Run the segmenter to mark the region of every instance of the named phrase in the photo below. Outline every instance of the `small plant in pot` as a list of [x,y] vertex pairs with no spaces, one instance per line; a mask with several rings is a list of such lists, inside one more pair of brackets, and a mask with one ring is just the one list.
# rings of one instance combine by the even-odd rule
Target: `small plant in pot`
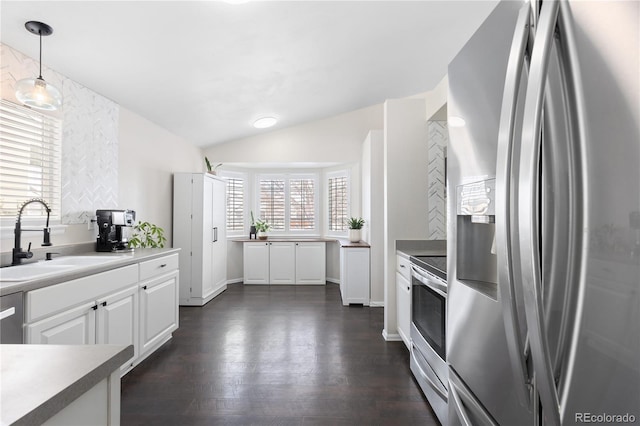
[[207,168],[207,172],[211,174],[216,175],[217,173],[217,167],[218,169],[221,165],[222,167],[222,163],[217,164],[216,166],[212,166],[212,165],[209,159],[205,156],[205,163]]
[[363,218],[359,217],[360,218],[352,217],[348,219],[347,223],[349,230],[349,240],[352,242],[359,242],[361,239],[361,230],[365,222]]
[[264,240],[268,238],[267,237],[266,233],[271,227],[271,226],[266,220],[258,219],[255,222],[255,227],[257,231],[257,235],[258,239]]
[[133,228],[134,233],[128,242],[129,248],[163,248],[167,240],[164,234],[163,228],[149,222],[143,222],[139,221]]

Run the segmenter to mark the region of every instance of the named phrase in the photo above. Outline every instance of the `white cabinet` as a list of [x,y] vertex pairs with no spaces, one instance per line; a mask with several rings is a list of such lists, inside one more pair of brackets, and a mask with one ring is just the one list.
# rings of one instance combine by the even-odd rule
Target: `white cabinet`
[[269,242],[269,284],[293,284],[297,282],[296,277],[296,243],[290,242]]
[[369,247],[341,247],[340,254],[340,287],[343,305],[356,304],[362,304],[368,307],[370,300],[370,251]]
[[178,299],[179,295],[178,282],[178,271],[174,271],[158,277],[141,283],[140,302],[140,353],[144,355],[152,349],[161,345],[165,342],[169,340],[173,331],[178,328],[179,317],[178,314]]
[[134,285],[124,290],[98,300],[98,307],[96,311],[96,343],[101,344],[111,344],[134,345],[134,354],[131,361],[137,358],[138,354],[139,318],[139,294],[138,285]]
[[295,253],[295,280],[296,284],[326,284],[326,242],[297,242]]
[[180,305],[202,306],[226,289],[227,277],[226,265],[227,253],[226,228],[226,181],[210,174],[194,173],[175,173],[174,178],[173,223],[173,246],[182,249],[180,255]]
[[135,264],[27,292],[25,300],[25,342],[32,344],[116,344],[134,345],[134,356],[121,367],[123,374],[139,363],[156,349],[171,338],[172,333],[179,326],[179,312],[178,308],[179,288],[178,254],[171,254]]
[[411,312],[411,285],[410,262],[408,259],[398,254],[396,268],[396,287],[397,323],[398,333],[409,350],[410,347],[410,334]]
[[269,242],[245,242],[243,245],[243,262],[244,278],[243,280],[245,284],[269,284],[270,262],[270,257]]
[[26,326],[26,343],[33,344],[68,344],[72,345],[85,344],[94,344],[96,341],[96,330],[95,326],[96,316],[95,312],[97,308],[96,303],[92,302],[73,307],[57,314]]
[[321,241],[306,242],[282,241],[259,241],[255,242],[245,242],[243,246],[244,284],[326,284],[326,243]]
[[[25,342],[36,344],[93,344],[97,342],[97,319],[109,305],[112,300],[112,296],[126,288],[137,284],[138,278],[138,268],[136,264],[128,266],[32,291],[27,293],[25,306],[26,330]],[[133,321],[133,317],[126,317],[118,320],[123,327],[134,328],[134,323],[124,324],[123,321]],[[100,343],[113,343],[106,340]],[[118,295],[116,299],[127,296]],[[134,342],[125,342],[129,344]]]

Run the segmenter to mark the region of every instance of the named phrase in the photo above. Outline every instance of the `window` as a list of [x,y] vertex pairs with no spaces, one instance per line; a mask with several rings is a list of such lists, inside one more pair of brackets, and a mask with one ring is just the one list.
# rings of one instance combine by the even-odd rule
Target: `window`
[[227,185],[227,231],[231,232],[236,231],[244,232],[244,203],[245,183],[245,179],[237,177],[226,177]]
[[315,229],[315,183],[313,179],[290,179],[290,230],[311,230]]
[[[61,179],[61,124],[60,120],[1,99],[0,104],[0,216],[15,218],[21,205],[26,201],[33,198],[41,198],[50,206],[52,219],[60,219]],[[35,218],[46,217],[46,211],[40,204],[32,203],[23,213],[23,218]]]
[[348,177],[345,171],[342,173],[334,173],[329,175],[327,183],[328,207],[328,228],[330,232],[345,232],[347,229],[347,222],[349,211],[349,207],[348,202],[349,198],[348,189]]
[[286,217],[285,206],[285,183],[284,179],[261,179],[259,187],[260,194],[259,211],[260,219],[264,220],[270,224],[272,230],[284,230]]
[[258,204],[259,218],[268,222],[271,226],[271,231],[294,232],[318,231],[317,190],[317,179],[315,175],[260,175],[258,179]]

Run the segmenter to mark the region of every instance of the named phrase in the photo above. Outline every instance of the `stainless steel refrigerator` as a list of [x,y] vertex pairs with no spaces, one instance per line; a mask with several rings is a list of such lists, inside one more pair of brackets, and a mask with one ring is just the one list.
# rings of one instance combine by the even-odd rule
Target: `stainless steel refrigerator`
[[448,237],[447,361],[449,366],[449,424],[479,425],[484,424],[518,425],[640,422],[640,44],[640,1],[585,1],[567,0],[534,2],[501,1],[449,66]]

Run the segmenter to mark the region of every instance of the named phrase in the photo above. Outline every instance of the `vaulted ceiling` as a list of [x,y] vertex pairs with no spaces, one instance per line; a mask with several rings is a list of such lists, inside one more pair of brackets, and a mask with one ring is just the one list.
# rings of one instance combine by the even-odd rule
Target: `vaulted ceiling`
[[431,90],[445,75],[447,64],[496,5],[497,1],[252,1],[236,5],[221,1],[20,1],[3,0],[0,4],[2,42],[34,58],[38,58],[38,39],[24,29],[25,21],[40,20],[54,27],[53,35],[43,39],[43,63],[49,67],[199,146],[205,146],[249,136],[265,131],[252,128],[253,121],[264,114],[279,118],[276,129],[336,115],[382,102],[386,99],[410,96]]

